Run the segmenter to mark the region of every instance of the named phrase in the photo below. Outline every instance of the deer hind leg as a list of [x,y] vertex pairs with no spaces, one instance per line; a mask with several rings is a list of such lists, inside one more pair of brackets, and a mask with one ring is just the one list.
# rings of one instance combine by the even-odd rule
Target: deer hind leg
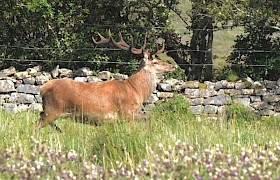
[[36,129],[39,129],[49,124],[51,127],[55,128],[58,132],[62,132],[60,128],[59,127],[55,125],[53,121],[55,121],[62,113],[57,110],[54,109],[56,108],[50,108],[53,110],[51,110],[48,108],[44,108],[44,112],[41,113],[41,118],[34,124]]
[[124,117],[131,120],[147,120],[148,118],[146,114],[141,112],[138,111],[140,110],[135,110],[137,111],[129,111],[124,114]]

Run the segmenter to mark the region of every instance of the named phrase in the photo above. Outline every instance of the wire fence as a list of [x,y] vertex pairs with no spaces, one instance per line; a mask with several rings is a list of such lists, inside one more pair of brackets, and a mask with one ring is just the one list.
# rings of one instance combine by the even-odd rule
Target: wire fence
[[[10,45],[0,44],[0,48],[7,50],[10,49],[18,49],[36,51],[44,51],[48,50],[51,51],[60,50],[64,50],[63,48],[47,47],[34,47],[26,45],[22,46]],[[88,63],[112,64],[138,64],[140,63],[130,62],[109,61],[89,60],[77,60],[73,59],[71,60],[60,60],[58,59],[54,62],[61,63],[66,63],[70,62],[77,63],[81,62]],[[194,31],[197,30],[211,30],[216,31],[220,30],[231,31],[238,31],[243,32],[243,29],[232,29],[230,25],[226,27],[216,27],[212,29],[193,29],[186,27],[174,27],[171,29],[178,30]],[[120,49],[114,48],[108,48],[98,47],[90,46],[92,47],[70,48],[71,52],[78,51],[121,51]],[[268,50],[248,49],[241,49],[237,50],[229,50],[229,53],[274,53],[279,54],[279,51]],[[46,62],[50,60],[46,59],[34,59],[8,58],[4,57],[0,58],[0,61],[4,61],[25,62]],[[169,50],[166,50],[165,53],[178,52],[203,52],[207,53],[212,51],[212,49],[204,50],[181,49],[173,49]],[[230,63],[231,66],[254,67],[271,67],[271,65],[265,64],[234,64]],[[212,63],[205,64],[205,63],[200,64],[182,63],[178,66],[216,66]],[[148,27],[145,27],[146,30],[153,29],[165,29],[165,26],[152,26]],[[102,24],[101,27],[111,27],[111,25]],[[133,28],[142,28],[144,27],[138,26],[133,26]],[[82,24],[88,26],[94,26],[91,24]]]
[[[134,65],[140,63],[130,62],[110,61],[90,60],[74,60],[76,59],[68,60],[60,60],[58,59],[54,62],[61,63],[70,63],[68,62],[77,63],[92,63],[107,64]],[[5,61],[24,62],[47,62],[50,60],[48,59],[33,59],[13,58],[0,58],[0,61]],[[44,50],[56,50],[61,48],[46,48],[30,47],[12,46],[0,45],[0,47],[11,48],[17,48],[27,50],[37,50],[35,51]],[[121,51],[120,49],[112,48],[102,48],[90,47],[87,47],[83,48],[72,49],[72,51],[90,50],[99,51]],[[233,50],[232,53],[245,53],[243,52],[252,53],[278,53],[274,51],[258,50]],[[271,65],[265,64],[235,64],[231,63],[230,65],[232,66],[253,67],[271,67]],[[165,53],[174,52],[209,52],[212,50],[196,50],[186,49],[182,49],[180,50],[169,50],[165,51]],[[210,63],[192,64],[190,63],[178,63],[179,66],[213,66],[216,64]],[[280,67],[280,64],[279,66],[276,67]]]
[[[18,46],[0,45],[0,47],[9,49],[10,48],[14,48],[26,50],[34,50],[38,51],[43,50],[63,50],[63,48],[54,48],[50,47],[48,48],[34,47]],[[71,51],[77,51],[88,50],[105,51],[121,51],[121,49],[115,48],[109,48],[91,47],[85,47],[83,48],[71,48]],[[242,53],[246,52],[251,53],[279,53],[278,51],[266,50],[248,49],[241,49],[239,50],[233,50],[230,52],[235,53]],[[173,50],[166,50],[165,53],[172,52],[209,52],[213,49],[204,50],[200,50],[184,49],[175,49]]]

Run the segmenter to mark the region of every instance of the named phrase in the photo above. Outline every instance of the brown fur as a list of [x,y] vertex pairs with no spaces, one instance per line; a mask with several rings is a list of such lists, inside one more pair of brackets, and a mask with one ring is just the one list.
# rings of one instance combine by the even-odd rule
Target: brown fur
[[49,124],[57,128],[53,123],[53,121],[63,114],[66,113],[74,113],[79,116],[103,121],[109,121],[121,117],[128,119],[140,118],[139,110],[144,101],[148,99],[151,94],[156,88],[156,75],[166,72],[174,70],[174,66],[157,59],[155,57],[151,58],[149,52],[144,53],[144,58],[141,62],[138,71],[126,80],[114,80],[94,83],[84,82],[79,82],[69,79],[61,79],[51,80],[43,85],[40,92],[43,100],[43,107],[44,111],[41,115],[41,119],[36,124],[39,128]]

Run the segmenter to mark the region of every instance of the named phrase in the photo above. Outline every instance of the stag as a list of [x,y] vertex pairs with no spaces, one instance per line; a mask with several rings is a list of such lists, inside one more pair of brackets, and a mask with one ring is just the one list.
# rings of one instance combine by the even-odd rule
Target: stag
[[164,46],[154,54],[151,55],[149,51],[145,49],[146,43],[146,38],[142,47],[138,49],[127,44],[124,40],[121,34],[119,33],[120,41],[116,42],[113,38],[111,33],[109,30],[109,38],[106,38],[99,33],[98,34],[101,40],[97,41],[92,37],[93,42],[97,45],[103,44],[111,42],[120,49],[125,50],[138,55],[143,55],[143,58],[140,63],[138,70],[130,77],[124,80],[113,80],[101,82],[79,82],[69,79],[58,79],[50,80],[41,87],[40,92],[43,103],[43,112],[41,113],[41,117],[35,124],[37,129],[45,126],[48,124],[60,131],[62,131],[53,123],[57,118],[66,113],[70,113],[76,116],[87,118],[104,122],[114,120],[121,118],[128,119],[136,119],[143,118],[143,114],[140,113],[141,106],[150,96],[156,88],[157,75],[173,71],[176,67],[156,58],[156,55],[164,51]]

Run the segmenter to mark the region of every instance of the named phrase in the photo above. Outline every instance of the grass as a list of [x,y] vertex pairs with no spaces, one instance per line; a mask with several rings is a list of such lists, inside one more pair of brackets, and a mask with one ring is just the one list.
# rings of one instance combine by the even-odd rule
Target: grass
[[[242,107],[235,105],[229,108],[229,119],[226,120],[222,118],[216,121],[203,119],[199,122],[188,110],[188,103],[180,96],[163,103],[159,103],[150,114],[150,120],[142,121],[117,122],[113,124],[107,124],[96,126],[78,123],[70,118],[62,118],[57,120],[56,123],[63,131],[62,135],[48,126],[36,132],[29,125],[40,116],[35,113],[25,113],[11,114],[4,112],[0,112],[0,120],[1,124],[0,135],[2,137],[0,141],[0,149],[1,153],[0,158],[1,163],[0,168],[0,178],[7,178],[9,179],[23,177],[23,167],[37,167],[39,162],[41,162],[41,166],[50,170],[46,171],[42,169],[25,170],[30,174],[34,173],[34,177],[54,178],[58,176],[63,177],[72,175],[78,177],[84,177],[85,169],[93,173],[93,170],[89,168],[98,167],[104,171],[109,169],[114,170],[118,173],[126,173],[130,170],[139,168],[145,171],[145,163],[150,162],[158,163],[158,165],[148,167],[149,173],[143,175],[148,176],[157,172],[164,171],[165,173],[164,177],[173,177],[177,176],[196,177],[197,172],[203,177],[207,178],[211,177],[208,172],[201,163],[205,161],[205,151],[209,149],[215,158],[217,154],[215,149],[222,147],[224,156],[230,154],[237,164],[240,154],[245,149],[251,150],[255,146],[259,151],[268,149],[267,146],[273,144],[271,151],[275,150],[278,146],[280,134],[280,120],[275,118],[263,120],[250,113]],[[172,170],[168,169],[165,162],[168,157],[165,153],[170,150],[170,158],[182,163],[185,160],[177,156],[183,149],[176,149],[178,143],[185,144],[181,147],[192,147],[191,157],[199,159],[200,164],[193,161],[188,167],[177,171],[178,165],[172,165]],[[280,168],[269,166],[267,162],[261,172],[265,174],[268,170],[272,173],[271,177],[277,177],[280,173]],[[279,164],[280,152],[279,148],[279,154],[274,154],[278,160],[274,162]],[[156,159],[162,157],[167,157],[164,159],[155,161],[155,154],[158,154]],[[221,163],[213,165],[218,167],[222,166]],[[226,164],[224,168],[231,168]],[[3,169],[11,169],[3,172]],[[55,165],[55,170],[51,169]]]

